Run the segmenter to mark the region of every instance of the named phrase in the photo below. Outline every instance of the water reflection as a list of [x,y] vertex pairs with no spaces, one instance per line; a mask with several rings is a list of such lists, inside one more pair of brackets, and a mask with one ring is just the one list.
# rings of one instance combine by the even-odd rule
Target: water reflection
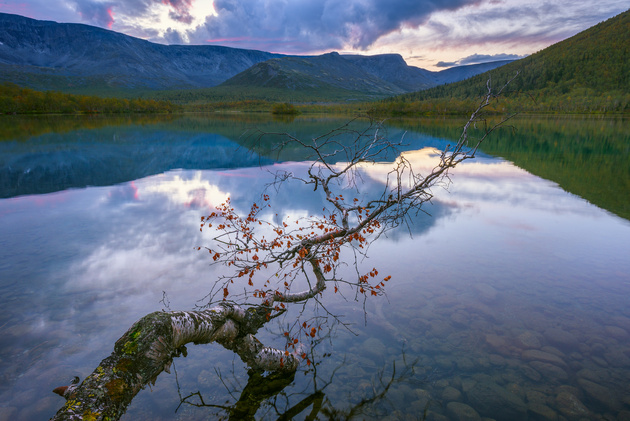
[[[51,125],[42,130],[42,135],[0,141],[0,198],[53,192],[70,188],[111,185],[162,173],[174,169],[210,169],[246,167],[269,164],[274,161],[291,161],[307,159],[305,148],[285,148],[280,155],[274,149],[279,137],[270,135],[260,137],[261,132],[276,133],[288,133],[299,138],[309,139],[347,123],[344,119],[317,121],[272,121],[228,121],[211,119],[183,117],[172,121],[144,121],[140,124],[122,124],[117,119],[109,123],[99,120],[95,128],[70,126],[73,130]],[[444,146],[445,142],[427,136],[415,135],[406,144],[405,148],[416,148],[431,142],[433,146]],[[390,134],[393,140],[403,138],[403,131],[393,128]],[[356,120],[350,127],[364,128],[365,120]]]
[[[598,206],[626,219],[630,219],[630,201],[626,199],[630,194],[630,151],[628,147],[630,140],[627,117],[612,118],[557,116],[535,117],[530,116],[510,120],[510,126],[495,132],[482,147],[485,152],[505,158],[531,173],[558,183],[563,189],[586,199]],[[436,137],[455,139],[459,135],[461,126],[448,119],[434,119],[430,120],[403,120],[390,122],[397,127],[411,128]]]
[[[328,374],[344,363],[325,392],[332,408],[346,409],[361,401],[378,371],[401,359],[403,345],[409,359],[417,359],[431,380],[425,383],[402,382],[389,389],[390,413],[395,419],[416,419],[429,401],[438,403],[428,409],[431,419],[455,418],[471,408],[481,416],[497,419],[573,418],[603,416],[622,418],[630,408],[626,387],[630,372],[630,311],[626,303],[630,288],[630,224],[503,159],[484,156],[455,170],[449,192],[438,188],[429,215],[419,214],[412,225],[412,237],[403,229],[373,243],[367,265],[393,277],[387,299],[369,301],[366,327],[361,304],[327,295],[328,308],[352,324],[356,335],[341,329],[323,351],[332,353],[317,369]],[[235,206],[247,210],[276,168],[299,172],[304,164],[288,162],[262,165],[257,157],[250,167],[226,170],[172,170],[134,178],[119,184],[0,199],[0,290],[4,312],[0,316],[0,418],[32,420],[50,417],[63,402],[49,390],[92,371],[111,350],[115,340],[137,319],[149,312],[164,308],[163,291],[167,292],[171,309],[188,309],[194,306],[216,279],[217,269],[195,248],[208,240],[198,229],[199,217],[229,194]],[[232,354],[216,346],[191,347],[188,359],[176,363],[182,391],[224,398],[226,394],[213,368],[233,375],[245,386],[248,374]],[[179,402],[174,376],[162,375],[154,389],[141,392],[124,419],[206,419],[208,412],[191,407],[174,414]],[[321,209],[321,198],[288,184],[274,199],[274,211],[283,214],[311,214]],[[381,189],[384,170],[380,165],[365,169],[369,191]],[[305,389],[307,376],[298,375],[284,391],[288,396]],[[430,150],[409,154],[421,167]],[[425,146],[439,147],[446,139],[432,139]],[[274,342],[274,325],[264,343]],[[289,400],[289,407],[301,401],[297,395]],[[137,140],[146,147],[141,129]]]
[[[303,419],[382,419],[395,407],[390,399],[396,400],[400,398],[389,393],[401,384],[423,385],[436,380],[436,371],[429,372],[424,368],[417,366],[418,360],[409,361],[403,348],[396,361],[389,361],[382,367],[372,362],[363,367],[362,372],[370,372],[370,378],[358,376],[353,363],[349,368],[344,360],[335,366],[323,363],[333,354],[319,352],[326,347],[325,341],[319,340],[311,349],[309,356],[315,363],[311,366],[303,368],[296,373],[261,373],[249,370],[246,375],[238,374],[233,370],[228,373],[215,372],[216,377],[225,388],[225,397],[221,400],[215,395],[206,398],[201,391],[186,393],[182,391],[182,387],[178,384],[178,392],[180,403],[176,411],[189,409],[186,417],[195,417],[204,412],[206,417],[209,415],[214,419],[247,420],[259,419],[280,420]],[[340,391],[335,386],[338,376],[347,382],[349,376],[361,380],[350,393],[352,404],[336,407],[333,402],[338,405],[337,398],[329,396],[331,390]],[[293,387],[296,382],[303,384],[300,390]],[[204,408],[204,411],[192,410],[188,407]],[[431,403],[427,398],[424,408],[428,408]]]

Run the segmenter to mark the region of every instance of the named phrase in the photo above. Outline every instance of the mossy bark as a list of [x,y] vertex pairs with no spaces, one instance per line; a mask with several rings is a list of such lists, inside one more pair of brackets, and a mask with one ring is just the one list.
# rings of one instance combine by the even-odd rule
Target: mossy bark
[[154,383],[161,372],[169,370],[173,358],[186,353],[185,345],[189,343],[199,344],[216,342],[237,353],[246,364],[254,370],[275,371],[295,371],[299,362],[295,356],[276,349],[264,347],[253,335],[268,319],[269,310],[266,306],[246,309],[227,304],[207,310],[184,312],[157,312],[149,314],[138,321],[115,343],[114,350],[81,384],[68,387],[62,395],[68,400],[51,420],[118,420],[139,391],[149,383]]

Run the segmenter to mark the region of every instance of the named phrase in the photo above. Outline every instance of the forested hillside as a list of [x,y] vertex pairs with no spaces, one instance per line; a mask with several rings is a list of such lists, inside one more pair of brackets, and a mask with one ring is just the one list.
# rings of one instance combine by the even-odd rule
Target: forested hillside
[[[509,91],[511,95],[500,104],[502,109],[514,108],[521,111],[618,112],[630,111],[630,10],[619,15],[539,52],[491,71],[460,82],[391,98],[375,108],[384,111],[406,113],[420,110],[422,102],[429,100],[437,104],[455,100],[460,101],[472,100],[484,93],[486,83],[490,77],[495,86],[503,84],[520,71],[520,75],[511,82]],[[440,110],[425,105],[426,109]]]

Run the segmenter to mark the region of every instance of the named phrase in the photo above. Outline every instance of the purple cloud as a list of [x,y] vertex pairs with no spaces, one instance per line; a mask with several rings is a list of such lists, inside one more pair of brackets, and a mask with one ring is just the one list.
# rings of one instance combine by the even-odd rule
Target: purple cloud
[[82,20],[93,25],[103,27],[111,28],[114,22],[114,18],[112,9],[115,3],[103,3],[91,1],[83,1],[81,2],[76,2],[76,10],[80,15]]
[[188,24],[192,23],[193,17],[190,13],[190,9],[192,5],[192,0],[162,0],[162,3],[169,6],[173,9],[169,13],[169,17],[173,20]]
[[[47,0],[0,0],[0,12],[21,14],[32,18],[65,22],[80,22],[105,27],[130,35],[162,43],[214,44],[292,54],[304,54],[335,50],[368,50],[373,46],[391,48],[396,53],[405,48],[411,56],[422,49],[437,51],[443,57],[463,56],[471,51],[512,51],[520,54],[532,52],[568,37],[628,8],[618,0],[600,0],[596,9],[587,3],[563,0],[553,3],[542,0],[525,2],[482,0],[213,0],[217,15],[202,16],[194,14],[205,1],[209,8],[210,0],[62,0],[58,2]],[[466,64],[485,58],[471,56],[449,63],[441,62],[443,66]],[[158,23],[158,11],[168,6],[169,19]],[[423,27],[422,31],[410,35],[405,29]],[[376,42],[389,34],[386,46]],[[438,14],[434,12],[456,10],[456,13]],[[461,52],[453,54],[442,54],[448,50]]]
[[381,37],[404,27],[417,27],[427,20],[430,14],[438,10],[453,10],[465,5],[476,4],[479,0],[350,0],[343,1],[333,0],[305,0],[288,2],[280,0],[216,0],[214,5],[218,16],[211,16],[207,18],[205,26],[192,35],[191,39],[218,39],[248,37],[252,39],[280,38],[289,44],[297,43],[310,45],[312,50],[323,49],[337,49],[347,46],[358,49],[365,50]]

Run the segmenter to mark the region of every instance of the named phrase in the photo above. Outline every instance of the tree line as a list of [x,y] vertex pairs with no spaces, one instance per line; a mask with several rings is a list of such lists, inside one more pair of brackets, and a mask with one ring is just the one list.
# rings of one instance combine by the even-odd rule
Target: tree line
[[74,114],[78,113],[87,114],[126,113],[171,113],[180,108],[170,102],[145,99],[104,98],[93,96],[75,95],[52,91],[38,91],[5,82],[0,85],[0,114],[42,114],[47,113]]

